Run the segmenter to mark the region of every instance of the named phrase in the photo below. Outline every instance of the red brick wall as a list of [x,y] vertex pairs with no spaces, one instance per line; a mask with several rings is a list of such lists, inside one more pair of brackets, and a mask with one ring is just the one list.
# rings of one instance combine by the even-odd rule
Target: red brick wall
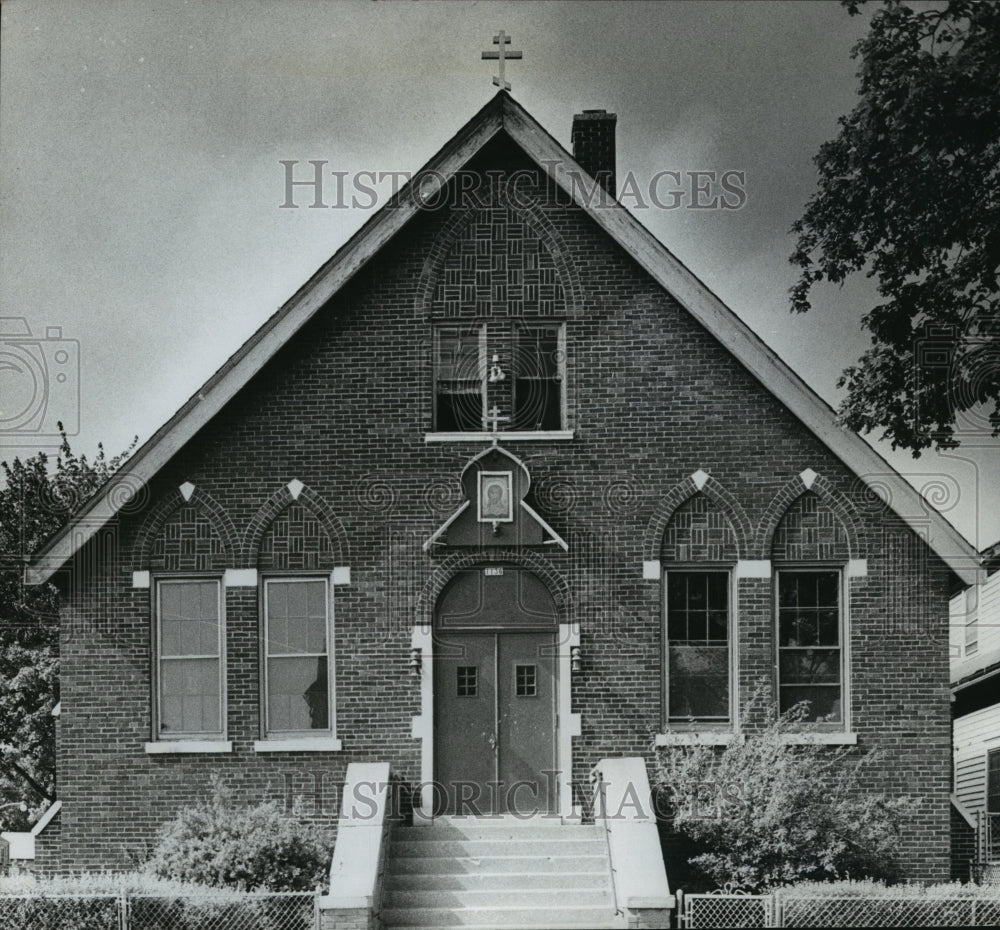
[[[531,210],[433,211],[416,219],[276,357],[222,413],[174,458],[139,501],[77,560],[65,612],[59,773],[63,868],[123,867],[152,842],[156,828],[185,804],[206,796],[210,774],[218,771],[245,799],[284,798],[287,776],[312,805],[315,773],[323,773],[325,817],[333,818],[335,791],[349,761],[388,760],[405,783],[419,781],[419,742],[411,737],[411,716],[420,712],[418,683],[407,667],[413,619],[429,610],[454,550],[425,554],[420,545],[460,503],[458,473],[483,443],[428,444],[423,437],[431,427],[431,319],[475,316],[482,308],[482,271],[498,288],[497,312],[565,316],[567,327],[570,441],[506,442],[532,470],[534,504],[570,546],[567,554],[549,545],[530,554],[568,593],[568,612],[582,624],[583,670],[573,680],[574,710],[582,713],[583,736],[575,741],[575,777],[583,782],[602,756],[642,755],[652,760],[652,735],[662,729],[661,588],[642,576],[642,560],[657,558],[669,517],[694,491],[689,475],[701,468],[712,476],[705,490],[735,529],[717,532],[706,551],[769,559],[776,527],[803,489],[796,476],[809,467],[822,477],[812,487],[837,518],[816,553],[868,559],[868,576],[851,580],[852,715],[861,747],[885,749],[876,787],[923,797],[925,806],[905,837],[906,870],[912,878],[947,878],[949,864],[949,731],[946,569],[902,522],[861,495],[856,477],[619,248],[578,211],[559,204],[540,186]],[[150,737],[150,591],[132,588],[131,571],[172,567],[269,567],[288,564],[350,565],[352,582],[335,588],[338,734],[344,751],[330,754],[254,754],[251,743],[260,738],[258,596],[253,588],[230,589],[226,596],[230,755],[145,755],[143,745]],[[774,676],[774,641],[770,579],[739,582],[740,695]],[[548,252],[536,267],[553,275],[532,291],[508,248],[493,247],[518,224]],[[512,171],[522,163],[499,145],[484,156],[484,166]],[[304,534],[293,556],[272,530],[275,518]],[[469,240],[506,259],[479,270]],[[289,517],[287,483],[294,477],[307,486]],[[186,480],[197,487],[188,506],[176,488]],[[784,524],[782,546],[800,529]]]

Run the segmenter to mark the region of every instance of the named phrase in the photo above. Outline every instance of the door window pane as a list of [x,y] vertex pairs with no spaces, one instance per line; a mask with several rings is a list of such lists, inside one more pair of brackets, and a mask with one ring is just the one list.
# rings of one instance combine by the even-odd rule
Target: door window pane
[[515,665],[515,695],[518,697],[533,697],[537,696],[537,669],[535,665]]
[[729,573],[724,571],[669,571],[667,575],[666,605],[667,613],[667,691],[668,719],[680,722],[685,720],[726,722],[730,717]]
[[475,666],[457,666],[457,697],[473,697],[477,696],[478,690],[478,668]]

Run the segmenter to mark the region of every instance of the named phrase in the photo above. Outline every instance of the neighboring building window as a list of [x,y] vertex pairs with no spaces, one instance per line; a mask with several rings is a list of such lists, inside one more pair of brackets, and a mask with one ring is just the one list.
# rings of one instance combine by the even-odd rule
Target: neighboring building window
[[725,723],[730,721],[730,685],[731,651],[729,593],[729,571],[675,571],[666,572],[667,688],[668,721],[679,722],[687,721]]
[[965,630],[965,654],[970,655],[978,652],[978,617],[976,617],[966,623]]
[[802,701],[810,702],[806,720],[816,722],[843,722],[843,691],[841,583],[841,573],[837,570],[783,570],[778,572],[778,668],[779,708],[782,713]]
[[[1000,749],[989,751],[987,758],[987,802],[986,809],[988,813],[1000,815]],[[1000,835],[993,843],[1000,845]]]
[[312,578],[264,579],[265,693],[266,734],[270,736],[332,731],[332,713],[330,661],[330,623],[328,579]]
[[162,739],[178,738],[217,737],[223,734],[223,633],[221,587],[219,579],[159,579],[156,585],[157,736]]
[[499,431],[557,431],[565,428],[565,328],[563,324],[516,321],[495,321],[466,327],[440,326],[434,332],[434,430],[441,432],[470,432]]

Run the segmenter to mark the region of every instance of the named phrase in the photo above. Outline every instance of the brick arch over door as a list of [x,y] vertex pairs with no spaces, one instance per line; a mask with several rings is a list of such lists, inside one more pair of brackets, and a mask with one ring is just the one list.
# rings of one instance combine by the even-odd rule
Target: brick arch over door
[[721,519],[719,542],[723,542],[722,537],[727,537],[726,544],[736,559],[747,557],[751,535],[750,522],[738,501],[723,485],[708,475],[700,489],[693,474],[673,487],[657,504],[647,526],[643,543],[643,559],[647,561],[659,560],[663,557],[667,531],[672,517],[693,499],[699,497],[705,501],[705,505],[693,504],[683,512],[710,514],[718,514]]
[[274,493],[258,510],[251,520],[244,537],[243,553],[248,566],[264,569],[291,570],[299,569],[329,571],[335,567],[348,564],[347,534],[341,522],[327,502],[308,487],[301,487],[297,499],[286,485]]
[[185,500],[179,489],[174,489],[163,497],[148,514],[138,532],[133,552],[132,570],[191,571],[220,570],[236,565],[239,551],[238,534],[226,510],[205,490],[196,486],[189,500]]
[[431,628],[438,599],[443,590],[459,571],[487,564],[510,564],[531,571],[545,584],[553,598],[560,623],[572,622],[570,588],[564,576],[543,557],[532,552],[518,549],[490,549],[452,555],[436,567],[418,595],[414,613],[414,625],[427,629]]
[[803,559],[812,560],[823,558],[841,560],[865,558],[860,526],[852,505],[822,476],[816,475],[808,488],[800,475],[793,478],[780,489],[766,509],[757,532],[755,546],[758,558],[785,560]]
[[545,213],[534,202],[511,204],[501,192],[492,203],[479,196],[476,204],[456,213],[438,232],[422,268],[415,305],[418,316],[425,319],[457,319],[487,316],[574,316],[580,304],[578,276],[569,249]]

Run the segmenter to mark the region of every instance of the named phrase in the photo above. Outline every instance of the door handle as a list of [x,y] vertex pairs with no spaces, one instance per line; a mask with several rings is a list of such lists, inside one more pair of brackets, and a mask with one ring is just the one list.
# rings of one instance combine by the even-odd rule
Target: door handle
[[488,743],[491,749],[495,751],[497,747],[497,740],[495,734],[491,733],[488,740]]

